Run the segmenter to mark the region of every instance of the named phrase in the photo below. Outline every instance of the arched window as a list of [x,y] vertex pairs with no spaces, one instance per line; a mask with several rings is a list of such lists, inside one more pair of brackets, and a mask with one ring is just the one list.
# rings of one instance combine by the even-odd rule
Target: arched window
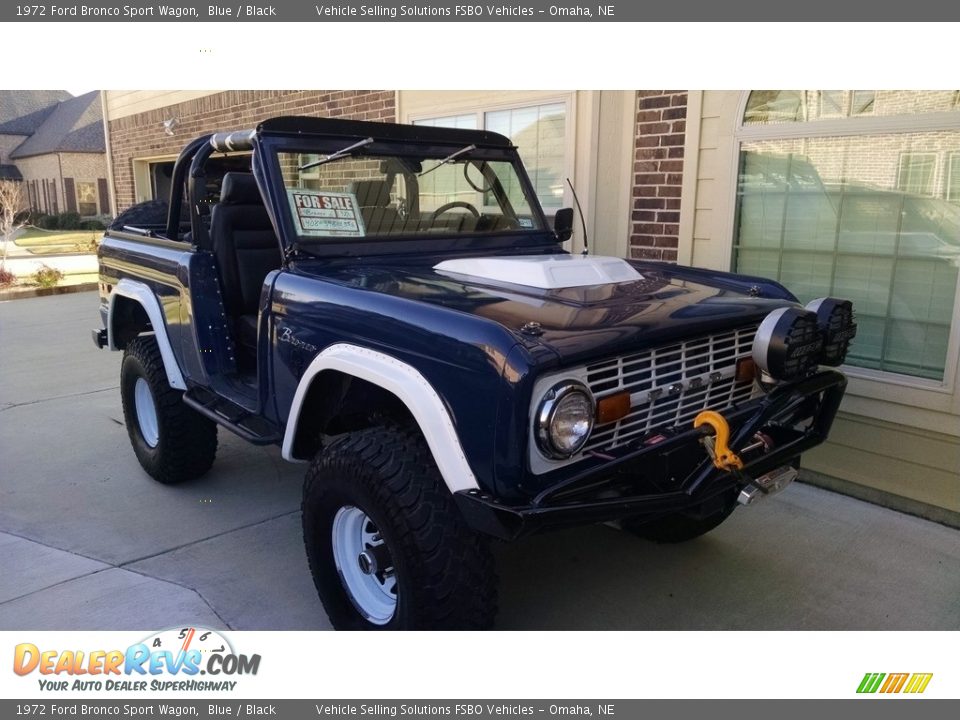
[[745,98],[738,138],[740,145],[734,239],[734,265],[739,272],[777,278],[804,301],[831,294],[854,300],[860,330],[848,361],[851,365],[943,383],[956,360],[958,321],[958,270],[960,266],[960,91],[812,90],[753,91]]

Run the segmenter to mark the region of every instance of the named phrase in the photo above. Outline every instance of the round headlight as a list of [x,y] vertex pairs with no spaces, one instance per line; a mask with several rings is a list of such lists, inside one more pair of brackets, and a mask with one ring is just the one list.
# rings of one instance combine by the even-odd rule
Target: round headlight
[[563,459],[570,457],[584,446],[592,430],[596,411],[594,400],[586,386],[574,381],[565,381],[553,386],[546,394],[541,402],[537,415],[536,430],[538,446],[545,455],[552,458]]
[[790,381],[804,376],[816,367],[821,353],[823,342],[816,315],[808,310],[794,307],[776,309],[767,315],[758,328],[754,341],[752,354],[755,362],[766,374],[777,380]]
[[816,314],[819,327],[823,336],[823,349],[820,361],[823,365],[836,366],[843,364],[851,342],[857,333],[857,325],[854,318],[852,303],[848,300],[826,297],[814,300],[806,305],[806,309]]

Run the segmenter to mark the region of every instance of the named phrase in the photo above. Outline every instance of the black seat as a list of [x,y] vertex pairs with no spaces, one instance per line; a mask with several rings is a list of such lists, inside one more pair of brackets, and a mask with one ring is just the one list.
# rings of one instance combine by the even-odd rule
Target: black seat
[[212,208],[210,234],[219,270],[224,307],[233,324],[235,338],[239,344],[252,348],[256,347],[258,303],[265,277],[270,271],[281,267],[281,256],[278,242],[252,173],[230,172],[224,175],[219,203]]
[[373,235],[400,232],[404,224],[402,219],[396,209],[390,207],[392,180],[367,179],[355,181],[350,184],[349,191],[355,195],[360,208],[367,234]]

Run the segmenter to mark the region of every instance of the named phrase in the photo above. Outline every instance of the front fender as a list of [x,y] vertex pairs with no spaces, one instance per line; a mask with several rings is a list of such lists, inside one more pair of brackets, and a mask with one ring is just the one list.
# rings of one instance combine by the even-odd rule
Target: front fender
[[294,445],[302,406],[315,376],[326,370],[333,370],[357,377],[389,391],[404,403],[418,424],[444,480],[451,492],[479,489],[476,478],[467,460],[453,422],[445,405],[431,384],[414,367],[384,353],[348,343],[340,343],[329,346],[315,357],[300,379],[292,402],[283,440],[282,454],[285,459],[293,461],[305,460],[294,455]]

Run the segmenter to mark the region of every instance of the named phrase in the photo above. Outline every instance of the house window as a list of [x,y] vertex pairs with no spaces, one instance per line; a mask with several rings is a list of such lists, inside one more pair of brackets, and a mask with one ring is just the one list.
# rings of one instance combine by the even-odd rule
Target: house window
[[960,205],[960,152],[950,154],[947,170],[946,190],[945,191],[946,199],[950,202]]
[[[481,128],[505,135],[516,145],[539,200],[544,209],[548,214],[564,205],[564,178],[568,175],[567,140],[568,127],[567,114],[567,105],[564,101],[544,104],[500,109],[483,110],[476,112],[419,119],[412,121],[417,125],[471,129]],[[518,187],[506,189],[510,196],[522,200],[522,194]]]
[[845,96],[851,110],[822,131],[818,119],[784,133],[784,125],[758,120],[760,112],[802,118],[806,101],[818,91],[791,91],[785,95],[766,93],[747,105],[740,136],[739,173],[734,233],[734,264],[737,271],[778,279],[804,303],[829,294],[853,300],[860,329],[848,357],[848,365],[941,382],[954,359],[948,358],[952,335],[960,330],[960,322],[954,315],[960,263],[960,160],[960,116],[940,127],[930,127],[932,122],[913,122],[917,107],[934,112],[948,111],[951,92],[875,91],[871,113],[856,112],[859,91],[851,91]]
[[900,158],[897,187],[908,193],[927,195],[933,195],[937,155],[933,153],[901,153]]
[[97,215],[98,211],[98,201],[97,186],[96,182],[84,181],[76,181],[76,186],[77,206],[79,214],[84,217]]
[[803,123],[815,121],[832,121],[838,119],[872,117],[888,117],[957,111],[957,90],[929,91],[861,90],[753,90],[748,97],[743,118],[743,126],[788,123]]

